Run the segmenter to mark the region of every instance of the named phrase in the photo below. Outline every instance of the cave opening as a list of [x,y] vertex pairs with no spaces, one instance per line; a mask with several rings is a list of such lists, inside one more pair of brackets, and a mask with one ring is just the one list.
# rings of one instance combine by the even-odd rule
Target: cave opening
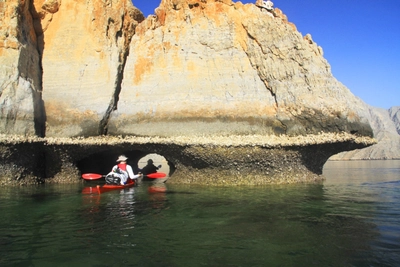
[[174,173],[175,169],[175,165],[162,155],[150,151],[132,150],[128,150],[126,151],[111,151],[99,152],[91,155],[77,162],[77,167],[81,173],[96,173],[100,174],[105,175],[110,172],[113,166],[117,164],[116,160],[120,155],[124,155],[128,158],[127,163],[132,166],[134,173],[137,174],[147,163],[150,158],[156,166],[160,166],[158,172],[163,172],[170,176]]

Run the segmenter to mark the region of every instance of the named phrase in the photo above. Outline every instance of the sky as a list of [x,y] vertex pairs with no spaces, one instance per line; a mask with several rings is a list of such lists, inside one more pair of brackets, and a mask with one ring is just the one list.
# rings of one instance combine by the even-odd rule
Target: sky
[[[295,24],[298,30],[303,36],[309,33],[313,39],[324,50],[324,57],[330,64],[333,76],[347,87],[355,95],[371,106],[388,109],[393,106],[400,106],[400,0],[387,0],[383,1],[369,0],[338,0],[334,1],[322,0],[274,0],[274,7],[281,9],[287,16],[289,21]],[[154,9],[159,6],[160,0],[132,0],[133,4],[142,11],[146,17],[154,13]],[[254,3],[256,1],[242,0],[241,3]]]

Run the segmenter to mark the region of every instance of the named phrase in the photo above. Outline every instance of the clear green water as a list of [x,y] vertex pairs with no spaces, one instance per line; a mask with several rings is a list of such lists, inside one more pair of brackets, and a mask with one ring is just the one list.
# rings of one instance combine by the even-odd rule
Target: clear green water
[[372,161],[366,162],[328,162],[324,170],[327,180],[321,184],[250,187],[212,187],[167,185],[167,193],[149,194],[147,190],[149,185],[144,183],[128,190],[108,192],[100,196],[81,194],[84,185],[49,185],[36,187],[10,188],[0,188],[0,266],[397,266],[400,262],[400,161]]

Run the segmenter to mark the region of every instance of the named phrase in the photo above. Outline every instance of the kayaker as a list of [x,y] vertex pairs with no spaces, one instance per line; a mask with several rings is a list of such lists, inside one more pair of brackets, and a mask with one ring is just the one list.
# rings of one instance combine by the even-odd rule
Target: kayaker
[[143,167],[141,171],[145,175],[152,173],[156,173],[158,169],[159,169],[163,166],[161,165],[158,166],[158,167],[153,164],[154,163],[152,159],[150,159],[147,161],[147,165]]
[[141,174],[134,175],[132,167],[128,164],[127,163],[128,158],[124,155],[120,155],[117,160],[116,160],[118,164],[113,167],[111,172],[113,175],[117,175],[120,179],[120,183],[123,185],[127,183],[129,178],[130,179],[135,179],[140,178]]

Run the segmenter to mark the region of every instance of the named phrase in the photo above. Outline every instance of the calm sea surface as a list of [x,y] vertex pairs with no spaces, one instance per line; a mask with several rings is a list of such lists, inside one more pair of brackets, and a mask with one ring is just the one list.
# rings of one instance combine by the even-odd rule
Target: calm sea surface
[[0,188],[0,266],[315,266],[400,266],[400,161],[354,161],[348,162],[328,162],[323,170],[327,180],[320,184],[249,187],[215,187],[167,185],[167,193],[149,194],[148,190],[149,184],[143,183],[139,186],[122,191],[114,191],[99,195],[82,194],[83,188],[94,184],[74,185],[52,185],[17,188]]

